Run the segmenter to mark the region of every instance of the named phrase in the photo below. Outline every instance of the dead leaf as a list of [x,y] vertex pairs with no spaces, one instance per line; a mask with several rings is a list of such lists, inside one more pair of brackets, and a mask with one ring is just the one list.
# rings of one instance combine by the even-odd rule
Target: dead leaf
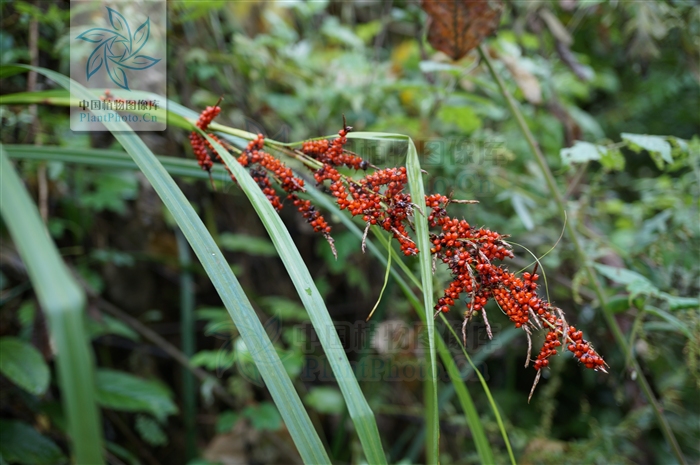
[[531,73],[518,63],[516,58],[509,56],[502,56],[500,60],[504,63],[511,73],[518,86],[521,90],[526,100],[531,104],[538,105],[542,103],[542,94],[538,79]]
[[424,11],[430,16],[431,20],[428,32],[428,40],[434,48],[445,53],[454,60],[458,60],[463,57],[471,50],[476,47],[489,35],[497,29],[503,7],[502,0],[422,0],[421,4]]
[[246,465],[252,463],[261,463],[273,465],[301,465],[303,461],[296,450],[291,436],[285,427],[275,431],[269,431],[263,432],[253,429],[249,420],[240,417],[229,433],[216,434],[203,451],[203,456],[207,461],[224,465]]
[[206,460],[224,465],[245,465],[249,463],[246,452],[246,442],[243,436],[237,432],[216,435],[207,446],[203,455]]

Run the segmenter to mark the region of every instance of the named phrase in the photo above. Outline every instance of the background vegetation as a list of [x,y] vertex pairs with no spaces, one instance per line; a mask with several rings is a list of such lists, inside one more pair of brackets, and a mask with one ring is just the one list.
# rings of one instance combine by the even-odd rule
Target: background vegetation
[[[426,189],[481,203],[450,206],[453,215],[506,234],[542,258],[550,297],[589,338],[611,367],[608,375],[586,371],[567,355],[555,357],[529,404],[526,399],[536,372],[522,367],[528,342],[495,307],[489,310],[495,338],[489,342],[480,320],[470,323],[467,346],[498,407],[518,463],[679,463],[638,380],[646,379],[688,463],[700,460],[700,345],[699,284],[700,74],[700,10],[691,2],[608,2],[565,0],[557,2],[507,2],[498,33],[485,42],[485,51],[519,105],[567,204],[564,220],[500,88],[476,50],[455,63],[425,42],[426,16],[416,2],[178,2],[169,4],[169,99],[197,112],[225,96],[217,122],[285,142],[336,133],[344,116],[356,130],[405,134],[415,140]],[[2,73],[0,138],[70,271],[88,300],[81,317],[96,361],[96,396],[109,463],[301,463],[301,459],[242,334],[223,306],[212,277],[191,253],[183,232],[156,192],[110,133],[72,134],[63,90],[42,75]],[[377,367],[376,376],[355,370],[363,393],[375,416],[385,456],[390,463],[428,462],[423,379],[409,375],[405,367],[424,368],[424,327],[398,281],[390,278],[373,319],[364,323],[384,284],[384,263],[361,251],[359,236],[329,212],[339,257],[288,207],[280,214],[329,311],[350,363],[356,367]],[[368,453],[355,428],[301,300],[252,203],[224,175],[215,192],[195,163],[164,162],[230,264],[296,389],[327,454],[334,463],[364,463]],[[71,460],[63,378],[77,385],[86,380],[65,375],[55,358],[61,342],[49,337],[50,312],[29,276],[33,273],[3,208],[2,245],[0,252],[0,462],[58,464]],[[27,63],[68,74],[68,3],[16,2],[1,4],[0,64]],[[441,463],[479,463],[478,439],[441,361],[437,365]],[[435,323],[462,373],[497,464],[510,458],[487,395],[444,322]],[[152,152],[192,160],[187,131],[171,123],[167,131],[142,135]],[[353,139],[351,148],[380,167],[405,164],[405,145]],[[607,299],[605,308],[620,328],[638,366],[616,338],[584,267],[594,266]],[[586,260],[563,231],[565,221],[574,223]],[[533,259],[518,249],[512,269],[527,267]],[[440,290],[448,281],[448,273],[439,269],[433,284]],[[419,276],[419,261],[406,258],[407,268]],[[456,329],[462,322],[456,310],[447,317]]]

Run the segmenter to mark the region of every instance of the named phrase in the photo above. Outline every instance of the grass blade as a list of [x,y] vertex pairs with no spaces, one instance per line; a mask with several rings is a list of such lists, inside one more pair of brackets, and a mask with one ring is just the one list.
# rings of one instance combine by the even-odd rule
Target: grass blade
[[[14,93],[0,96],[0,105],[25,104],[48,104],[58,106],[62,106],[77,107],[82,99],[70,95],[69,91],[61,89],[51,89],[53,90]],[[191,125],[186,118],[197,118],[197,114],[174,102],[168,100],[168,109],[159,108],[150,110],[152,115],[162,120],[166,120],[168,125],[173,125],[185,129],[189,129]],[[156,95],[150,92],[136,91],[131,91],[127,94],[122,91],[116,90],[111,93],[116,98],[123,97],[127,97],[131,99],[137,99],[152,100]],[[98,98],[103,95],[103,91],[84,89],[90,93],[90,99]],[[128,112],[138,113],[138,110],[131,110]]]
[[[105,125],[130,155],[154,188],[172,215],[205,269],[230,314],[253,358],[303,460],[307,463],[330,463],[328,456],[288,375],[274,347],[245,294],[220,250],[187,199],[164,168],[150,150],[125,122],[109,120]],[[48,69],[26,66],[21,67],[27,70],[31,69],[53,80],[66,89],[71,88],[71,79]],[[91,99],[92,93],[73,81],[72,86],[78,99]],[[94,110],[95,115],[102,116],[105,122],[112,110]]]
[[363,447],[367,460],[373,464],[385,464],[386,460],[374,415],[363,394],[337,334],[324,302],[301,256],[279,216],[253,179],[237,161],[213,139],[201,132],[222,158],[233,174],[263,223],[284,264],[305,307],[333,371]]
[[[48,161],[58,161],[114,169],[123,169],[138,170],[138,166],[126,152],[101,149],[87,149],[46,146],[24,145],[19,144],[15,145],[6,145],[5,149],[8,156],[12,158]],[[155,156],[171,175],[208,180],[208,174],[200,168],[196,161],[186,159],[163,156]],[[230,181],[228,174],[220,165],[215,165],[211,172],[213,180]]]
[[419,313],[426,324],[426,330],[428,338],[428,349],[427,358],[429,375],[426,379],[425,390],[425,399],[427,434],[427,446],[426,455],[428,463],[439,463],[439,422],[437,398],[437,368],[436,363],[435,326],[431,310],[433,306],[433,292],[431,263],[428,251],[430,250],[429,231],[426,214],[425,197],[420,165],[416,149],[412,139],[405,135],[389,133],[363,132],[349,133],[347,138],[383,141],[403,141],[408,144],[407,151],[406,166],[410,193],[413,203],[419,211],[414,216],[414,220],[416,232],[416,244],[422,252],[418,256],[420,264],[424,311]]
[[420,165],[416,149],[413,142],[409,137],[408,144],[406,165],[412,201],[418,211],[414,216],[417,245],[421,252],[418,257],[420,266],[425,321],[428,338],[428,349],[429,374],[425,384],[427,443],[426,457],[428,463],[439,463],[439,417],[437,397],[437,373],[436,358],[435,325],[431,310],[433,306],[433,285],[430,253],[429,230],[426,214],[425,196]]
[[[508,436],[497,405],[483,376],[471,359],[464,346],[460,342],[460,346],[469,364],[477,376],[483,388],[495,417],[505,443],[511,464],[515,465],[516,462]],[[443,314],[440,315],[455,339],[459,341],[459,337],[452,327],[448,322]]]
[[103,440],[99,414],[95,400],[94,371],[94,361],[83,324],[83,314],[85,306],[85,295],[73,278],[47,233],[36,207],[6,155],[4,149],[0,144],[0,212],[24,262],[42,308],[48,319],[52,338],[56,343],[58,372],[63,403],[68,421],[68,429],[77,463],[103,464],[102,446]]
[[[495,463],[494,457],[483,428],[473,428],[473,425],[481,423],[473,401],[467,389],[455,389],[455,391],[462,406],[468,423],[471,429],[476,449],[482,463]],[[443,363],[450,379],[455,380],[453,384],[459,384],[463,386],[464,381],[460,372],[454,361],[451,357],[443,358]],[[448,349],[444,346],[444,341],[440,340],[441,352]]]
[[[468,391],[463,384],[473,372],[471,365],[467,365],[460,372],[450,373],[450,379],[462,380],[460,384],[466,393],[456,391],[454,383],[441,390],[438,401],[441,410],[450,401],[456,392],[461,405],[470,404],[471,408],[465,408],[465,417],[472,433],[473,438],[481,463],[496,463],[489,443],[483,430],[480,426],[480,420],[470,395]],[[507,344],[521,333],[514,326],[494,336],[494,339],[476,353],[473,359],[474,364],[478,366],[497,350]],[[416,453],[412,455],[406,454],[409,461],[414,462],[425,436],[425,427],[416,436]],[[439,356],[441,338],[437,338]],[[475,424],[479,424],[479,428],[471,428]],[[449,364],[444,362],[445,367]]]
[[[195,288],[194,279],[190,270],[191,263],[191,254],[186,239],[180,231],[175,231],[177,243],[180,272],[180,326],[181,348],[183,353],[187,358],[191,359],[196,350],[195,318],[194,314],[195,308]],[[197,396],[195,380],[192,372],[188,370],[182,370],[183,422],[185,429],[185,456],[187,461],[196,457],[196,402]]]

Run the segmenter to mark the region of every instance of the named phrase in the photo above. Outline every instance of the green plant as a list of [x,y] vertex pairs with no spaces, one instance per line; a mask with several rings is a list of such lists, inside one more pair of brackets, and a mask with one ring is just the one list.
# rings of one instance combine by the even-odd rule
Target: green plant
[[[548,295],[595,344],[612,368],[612,376],[600,376],[553,356],[531,404],[522,408],[533,373],[522,369],[525,342],[493,302],[485,308],[495,339],[486,344],[486,328],[479,318],[467,327],[467,349],[451,311],[435,323],[436,378],[424,382],[366,379],[362,369],[373,364],[413,363],[432,353],[417,327],[396,336],[410,344],[391,354],[375,344],[395,322],[426,321],[440,295],[420,299],[419,261],[401,257],[396,242],[375,232],[363,238],[364,222],[351,220],[328,196],[307,184],[298,207],[312,201],[333,231],[337,260],[324,240],[315,240],[287,207],[280,214],[337,328],[350,366],[375,417],[387,462],[427,460],[445,463],[498,463],[513,459],[550,463],[565,458],[580,462],[636,461],[651,456],[657,461],[678,461],[678,448],[690,462],[696,458],[698,358],[697,279],[697,141],[691,139],[697,127],[694,37],[698,17],[687,5],[579,3],[504,5],[499,34],[483,48],[453,64],[420,37],[425,16],[417,5],[325,4],[260,4],[231,2],[218,5],[177,4],[171,10],[173,53],[183,65],[170,68],[170,91],[168,137],[148,136],[148,143],[178,157],[187,152],[186,139],[199,116],[185,107],[202,108],[224,95],[221,114],[208,128],[228,151],[242,149],[260,133],[267,133],[265,150],[299,173],[306,171],[287,143],[334,131],[342,112],[355,127],[345,147],[379,166],[403,166],[408,140],[364,131],[410,134],[425,175],[425,191],[481,201],[479,206],[451,203],[449,216],[513,234],[508,243],[519,242],[541,260]],[[32,92],[31,80],[3,70],[3,92],[30,91],[0,96],[3,147],[33,194],[53,240],[90,297],[84,324],[101,366],[152,386],[162,405],[175,401],[182,411],[157,420],[148,402],[130,413],[119,395],[104,412],[107,431],[118,431],[104,445],[109,461],[169,460],[167,452],[184,450],[187,457],[207,456],[233,426],[254,452],[278,448],[254,439],[254,408],[280,400],[270,396],[240,326],[233,323],[199,261],[185,258],[189,246],[169,213],[161,208],[136,164],[115,142],[108,151],[111,138],[70,134],[62,107],[72,104],[68,92],[55,89]],[[359,462],[366,456],[342,397],[325,362],[317,379],[307,373],[324,356],[304,308],[253,210],[219,163],[208,173],[183,158],[158,157],[194,208],[240,282],[286,373],[323,447],[334,462]],[[36,369],[29,378],[13,378],[12,362],[4,372],[20,408],[11,412],[13,434],[40,434],[67,452],[64,411],[52,398],[69,388],[40,373],[54,364],[28,282],[11,246],[0,252],[1,341],[19,339],[8,346]],[[3,5],[0,63],[39,59],[53,69],[67,70],[65,11],[19,2]],[[534,140],[564,202],[565,218],[540,161],[529,154]],[[535,263],[514,244],[511,270],[531,271]],[[624,341],[603,323],[600,291]],[[367,326],[348,331],[341,325],[365,318],[372,306],[377,310]],[[219,420],[219,428],[193,414],[196,403]],[[438,288],[455,277],[439,266],[433,278]],[[285,428],[267,428],[264,437],[284,438]],[[155,334],[177,321],[183,326],[179,333]],[[162,448],[163,434],[187,438]],[[681,447],[673,449],[662,437],[670,432]],[[182,389],[170,372],[183,367]],[[348,345],[348,333],[363,338],[360,345]],[[216,193],[197,181],[211,177]],[[195,315],[207,321],[203,333],[195,323]],[[645,382],[657,399],[645,400]],[[439,420],[439,448],[435,448],[436,416]],[[267,200],[288,193],[267,190]],[[155,283],[163,298],[146,292]],[[197,452],[194,440],[211,445]],[[356,253],[364,243],[371,256]],[[38,25],[38,44],[30,36]],[[221,378],[191,364],[190,359]]]

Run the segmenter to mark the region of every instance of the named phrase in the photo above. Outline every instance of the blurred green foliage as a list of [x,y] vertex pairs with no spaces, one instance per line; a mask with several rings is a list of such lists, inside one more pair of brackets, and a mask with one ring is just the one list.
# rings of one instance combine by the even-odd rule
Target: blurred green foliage
[[[608,376],[585,371],[566,356],[556,357],[529,406],[525,401],[535,372],[521,368],[527,344],[521,336],[486,360],[483,371],[502,411],[520,463],[674,463],[624,356],[609,334],[569,242],[559,241],[561,219],[498,90],[474,52],[454,64],[424,43],[424,13],[411,2],[196,2],[170,3],[169,98],[197,111],[224,97],[220,122],[288,142],[337,132],[344,116],[358,130],[406,133],[416,141],[430,189],[481,204],[452,206],[456,215],[501,232],[539,256],[556,247],[540,261],[547,274],[549,295],[589,337],[612,368]],[[609,302],[659,400],[689,462],[700,460],[700,336],[699,295],[700,65],[700,9],[690,1],[610,2],[508,2],[499,32],[487,45],[510,91],[515,95],[568,201],[568,211],[604,283]],[[48,182],[48,229],[77,272],[99,297],[114,303],[177,345],[180,341],[172,325],[179,317],[177,249],[172,226],[154,195],[134,172],[101,170],[53,162],[24,161],[19,165],[31,191]],[[213,194],[204,183],[182,180],[181,185],[225,251],[264,322],[277,350],[338,463],[362,463],[337,389],[322,378],[323,357],[287,277],[254,213],[233,185]],[[128,463],[146,461],[143,443],[163,463],[182,463],[182,426],[177,418],[182,393],[172,371],[176,365],[126,323],[92,308],[86,317],[99,362],[98,384],[100,404],[115,415],[106,418],[107,451]],[[0,455],[6,463],[61,463],[68,451],[54,377],[47,372],[54,362],[42,317],[13,250],[2,250],[0,339],[3,419],[0,423]],[[328,304],[339,331],[352,360],[411,362],[421,358],[411,308],[391,282],[370,325],[360,325],[377,299],[384,271],[360,251],[360,241],[334,224],[338,259],[291,214],[282,212]],[[217,463],[206,445],[240,425],[284,436],[280,416],[266,392],[244,344],[199,267],[195,265],[199,352],[190,361],[220,377],[237,409],[215,400],[211,383],[201,383],[197,435],[203,463]],[[0,64],[29,61],[28,29],[33,17],[39,22],[39,63],[65,73],[68,69],[68,4],[1,3]],[[379,413],[379,425],[390,462],[420,463],[421,384],[414,379],[360,380],[370,403]],[[28,107],[0,106],[2,142],[111,148],[111,137],[70,133],[64,109],[39,105],[36,118]],[[441,463],[477,463],[459,405],[453,398],[442,411]],[[467,381],[500,464],[507,456],[483,393],[470,377]],[[186,133],[171,127],[166,133],[148,135],[155,152],[191,157]],[[390,146],[355,141],[352,149],[380,167],[403,164],[402,156]],[[3,79],[2,94],[27,90],[26,75]],[[469,350],[484,347],[483,327],[473,323]],[[509,326],[496,307],[488,309],[495,332]],[[271,446],[251,436],[252,449],[283,448],[284,438]],[[533,260],[520,249],[512,267],[519,270]],[[436,282],[446,284],[447,274],[438,268]],[[39,80],[38,89],[52,89],[52,82]],[[398,320],[408,324],[399,331],[389,324]]]

